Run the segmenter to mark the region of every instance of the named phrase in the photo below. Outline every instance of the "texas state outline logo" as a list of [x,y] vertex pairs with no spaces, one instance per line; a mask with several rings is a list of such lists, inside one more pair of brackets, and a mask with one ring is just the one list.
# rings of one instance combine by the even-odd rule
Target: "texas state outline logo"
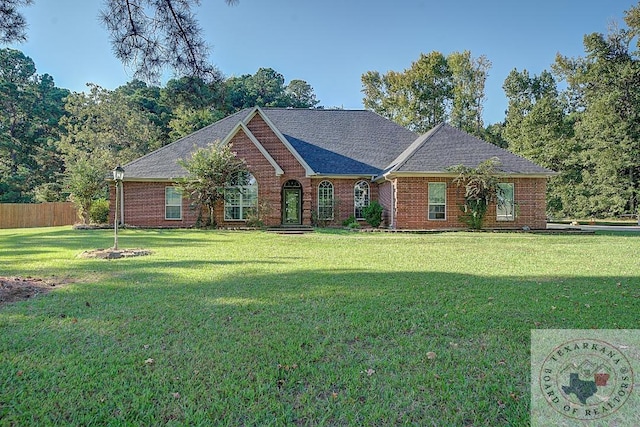
[[632,394],[634,385],[634,373],[631,364],[621,348],[600,339],[583,338],[566,341],[554,348],[547,356],[539,370],[539,385],[542,396],[553,409],[565,417],[581,420],[598,420],[612,415],[624,405]]

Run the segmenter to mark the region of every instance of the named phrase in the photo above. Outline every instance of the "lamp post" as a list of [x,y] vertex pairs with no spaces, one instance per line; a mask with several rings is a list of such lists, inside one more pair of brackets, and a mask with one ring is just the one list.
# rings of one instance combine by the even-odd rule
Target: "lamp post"
[[116,250],[118,249],[118,212],[119,206],[118,208],[119,192],[119,186],[124,177],[124,169],[119,164],[113,171],[113,178],[115,182],[115,204],[114,227],[114,245],[113,249]]

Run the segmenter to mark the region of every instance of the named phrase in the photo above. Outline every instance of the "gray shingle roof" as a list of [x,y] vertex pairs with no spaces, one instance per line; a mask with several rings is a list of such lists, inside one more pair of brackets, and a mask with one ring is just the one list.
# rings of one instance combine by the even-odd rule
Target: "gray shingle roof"
[[[342,175],[377,176],[385,172],[425,172],[444,173],[448,167],[460,164],[474,167],[480,162],[492,157],[499,157],[505,172],[520,174],[548,174],[552,172],[516,155],[471,136],[446,124],[438,126],[426,134],[420,136],[370,111],[362,110],[327,110],[266,108],[260,110],[285,138],[316,174],[327,175]],[[168,180],[184,176],[186,172],[178,163],[178,159],[185,159],[195,149],[225,138],[239,122],[247,118],[254,109],[245,109],[195,132],[177,141],[125,165],[125,179]]]
[[537,175],[552,175],[554,172],[497,146],[481,140],[463,131],[446,124],[440,124],[414,141],[402,154],[391,163],[385,172],[426,173],[424,172],[446,173],[448,168],[459,165],[470,167],[476,167],[482,162],[494,157],[500,160],[499,169],[505,173],[510,174]]
[[263,111],[312,169],[319,174],[358,175],[377,175],[416,138],[416,134],[370,111],[362,110],[325,110],[291,109],[264,109]]
[[209,144],[223,139],[233,128],[239,122],[247,115],[250,109],[245,109],[199,130],[191,134],[131,162],[124,166],[125,172],[125,179],[150,179],[167,180],[186,176],[186,171],[178,163],[178,159],[187,159],[189,155],[196,148],[204,148]]

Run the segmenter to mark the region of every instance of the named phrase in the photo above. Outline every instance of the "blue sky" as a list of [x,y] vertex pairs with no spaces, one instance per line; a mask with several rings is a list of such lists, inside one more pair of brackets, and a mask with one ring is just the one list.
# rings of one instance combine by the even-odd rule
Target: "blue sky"
[[[557,53],[574,57],[583,55],[583,35],[595,32],[606,33],[610,23],[617,22],[622,25],[623,12],[638,2],[630,0],[460,0],[456,1],[414,0],[240,0],[239,5],[230,7],[222,0],[202,0],[202,6],[196,11],[211,48],[211,61],[227,76],[253,74],[261,67],[270,67],[283,75],[286,80],[301,79],[309,82],[323,106],[363,109],[360,76],[367,71],[403,71],[424,52],[439,51],[445,54],[469,49],[474,57],[485,55],[493,64],[487,81],[484,119],[486,124],[502,121],[507,104],[502,88],[505,77],[514,68],[536,74],[550,67]],[[35,61],[38,73],[52,75],[57,85],[75,91],[85,91],[88,81],[112,89],[131,80],[131,72],[113,57],[107,34],[96,16],[104,3],[100,0],[35,0],[35,4],[23,10],[30,25],[28,43],[13,45]]]

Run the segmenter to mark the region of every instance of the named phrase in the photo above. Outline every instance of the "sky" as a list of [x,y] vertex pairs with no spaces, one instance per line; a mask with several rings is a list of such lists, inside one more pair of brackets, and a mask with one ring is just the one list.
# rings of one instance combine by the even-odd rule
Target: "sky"
[[[254,74],[259,68],[271,68],[283,75],[286,83],[294,79],[304,80],[312,86],[320,104],[326,108],[362,109],[361,76],[368,71],[404,71],[423,53],[438,51],[447,54],[469,50],[474,58],[484,54],[492,63],[487,81],[484,117],[485,125],[502,121],[508,105],[501,86],[511,70],[528,70],[530,74],[538,74],[552,65],[557,53],[571,57],[584,56],[583,36],[595,32],[606,33],[614,22],[623,27],[624,11],[637,4],[637,0],[365,0],[240,0],[238,5],[228,6],[224,0],[203,0],[196,12],[206,40],[211,47],[210,60],[226,77]],[[35,0],[34,5],[22,9],[29,24],[27,43],[12,45],[33,59],[39,74],[51,74],[57,86],[79,92],[87,90],[86,83],[94,83],[108,89],[114,89],[132,79],[132,71],[123,66],[113,55],[106,31],[99,22],[98,14],[103,5],[103,0]]]

